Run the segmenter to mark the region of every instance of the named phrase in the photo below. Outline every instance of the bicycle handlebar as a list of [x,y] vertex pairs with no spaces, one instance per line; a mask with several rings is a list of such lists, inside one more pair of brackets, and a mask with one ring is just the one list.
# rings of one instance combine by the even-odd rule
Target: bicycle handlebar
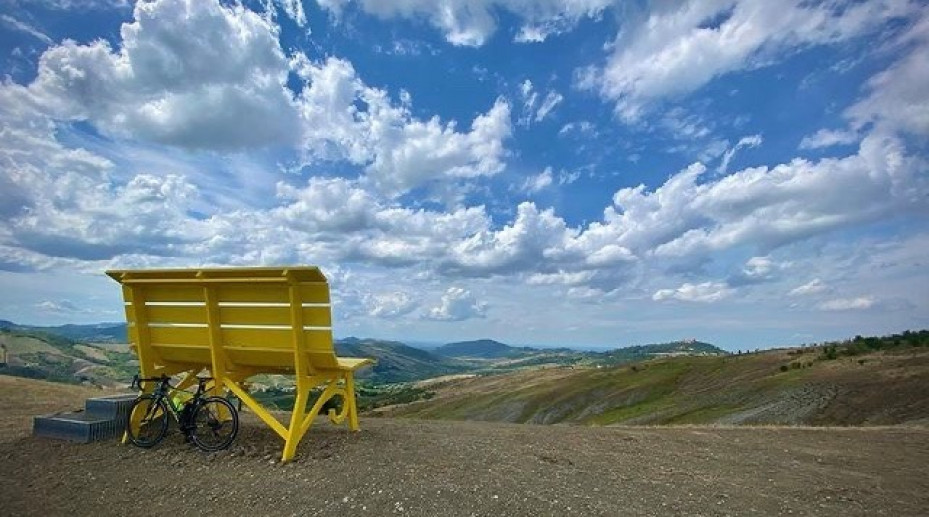
[[159,382],[167,384],[170,379],[167,375],[161,375],[160,377],[144,378],[135,375],[132,380],[130,388],[135,389],[142,389],[142,383],[147,382]]
[[[160,377],[142,378],[137,375],[134,375],[129,389],[142,389],[142,383],[147,382],[160,382],[168,387],[172,387],[169,382],[171,378],[163,374]],[[197,377],[199,386],[202,387],[207,382],[213,380],[213,377]]]

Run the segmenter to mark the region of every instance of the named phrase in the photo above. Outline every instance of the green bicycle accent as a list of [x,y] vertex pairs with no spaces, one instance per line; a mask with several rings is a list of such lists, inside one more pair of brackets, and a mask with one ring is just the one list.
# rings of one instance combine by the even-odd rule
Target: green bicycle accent
[[156,386],[152,392],[140,395],[131,406],[127,423],[126,434],[129,441],[138,447],[147,448],[154,447],[166,436],[169,424],[168,414],[173,417],[187,441],[191,441],[200,449],[206,451],[217,451],[227,448],[235,438],[239,429],[238,411],[226,398],[214,396],[205,397],[206,385],[214,379],[208,377],[198,378],[198,388],[194,394],[172,387],[167,376],[155,378],[141,378],[137,376],[133,378],[132,387],[141,389],[144,382],[157,382]]

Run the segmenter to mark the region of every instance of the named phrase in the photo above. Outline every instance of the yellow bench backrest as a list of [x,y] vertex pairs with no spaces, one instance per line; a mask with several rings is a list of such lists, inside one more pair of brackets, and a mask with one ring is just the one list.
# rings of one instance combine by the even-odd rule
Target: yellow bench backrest
[[329,287],[325,277],[317,267],[277,268],[168,269],[160,270],[113,270],[106,273],[122,284],[130,339],[139,354],[157,365],[196,365],[211,367],[214,353],[218,353],[229,372],[244,369],[257,372],[293,371],[302,354],[310,371],[335,368],[338,362],[333,349]]

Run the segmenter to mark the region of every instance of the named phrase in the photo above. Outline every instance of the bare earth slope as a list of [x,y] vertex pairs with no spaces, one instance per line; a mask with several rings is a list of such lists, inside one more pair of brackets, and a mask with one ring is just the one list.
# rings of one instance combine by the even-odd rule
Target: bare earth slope
[[929,422],[929,399],[924,388],[929,384],[929,348],[909,348],[820,361],[816,350],[775,350],[747,355],[719,357],[678,357],[648,361],[620,367],[528,370],[503,375],[460,379],[429,387],[437,394],[429,400],[376,410],[386,416],[409,416],[418,418],[552,424],[565,423],[598,425],[669,424],[840,425],[886,425]]
[[295,461],[282,466],[276,462],[282,442],[248,414],[241,434],[229,451],[205,454],[184,445],[176,431],[154,450],[141,450],[113,442],[82,445],[30,437],[29,418],[36,410],[55,411],[80,406],[87,389],[0,377],[3,431],[0,437],[0,497],[5,515],[521,515],[779,515],[925,515],[929,507],[929,429],[918,427],[840,429],[720,427],[600,428],[364,418],[360,434],[319,422],[300,447]]

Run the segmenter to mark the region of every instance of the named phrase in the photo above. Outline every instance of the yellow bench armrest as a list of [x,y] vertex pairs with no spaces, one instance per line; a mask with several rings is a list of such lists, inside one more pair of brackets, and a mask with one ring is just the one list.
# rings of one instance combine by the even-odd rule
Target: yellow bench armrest
[[370,364],[374,364],[376,362],[370,358],[339,357],[337,358],[338,364],[338,370],[353,371]]

